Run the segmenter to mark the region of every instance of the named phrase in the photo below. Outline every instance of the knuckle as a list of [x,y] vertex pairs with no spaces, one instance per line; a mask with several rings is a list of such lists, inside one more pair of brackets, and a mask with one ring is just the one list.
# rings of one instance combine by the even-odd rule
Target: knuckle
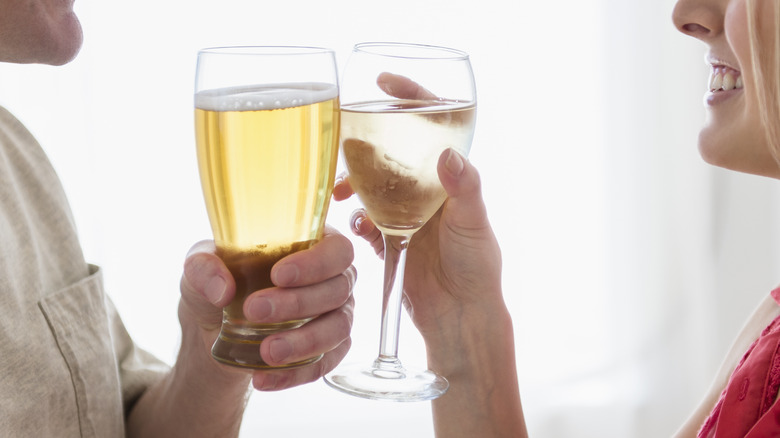
[[217,255],[206,253],[201,253],[190,254],[185,260],[184,267],[184,273],[186,277],[194,279],[195,278],[200,278],[216,274],[220,270]]
[[293,297],[291,309],[296,315],[307,316],[306,313],[307,305],[301,294],[295,293]]
[[345,286],[339,289],[344,293],[339,297],[341,303],[346,302],[352,294],[357,278],[357,272],[356,268],[351,264],[350,267],[342,273],[341,277],[342,281],[346,282]]
[[350,306],[343,306],[338,313],[338,317],[335,322],[334,332],[337,333],[342,341],[347,338],[348,338],[351,332],[353,321],[353,313]]
[[311,357],[314,351],[317,344],[317,335],[311,332],[307,332],[300,337],[299,343],[296,349],[297,354],[302,357]]
[[343,241],[344,251],[342,251],[343,257],[343,261],[345,265],[350,265],[354,260],[354,248],[352,245],[350,240],[344,236],[340,236]]
[[[339,267],[345,267],[350,265],[354,259],[354,249],[350,240],[345,236],[341,234],[335,234],[327,237],[331,240],[333,246],[336,251],[334,251],[337,256],[335,260]],[[329,261],[328,263],[333,263],[333,261]]]
[[323,358],[313,363],[307,365],[297,370],[294,386],[302,385],[313,382],[317,380],[324,375]]
[[312,372],[309,376],[309,378],[306,383],[312,382],[318,379],[323,376],[329,371],[326,367],[327,364],[326,361],[321,359],[313,364],[312,368]]
[[287,292],[282,295],[288,298],[286,305],[280,306],[280,310],[285,314],[284,317],[289,318],[296,319],[305,316],[304,313],[306,306],[302,297],[301,294],[293,292]]

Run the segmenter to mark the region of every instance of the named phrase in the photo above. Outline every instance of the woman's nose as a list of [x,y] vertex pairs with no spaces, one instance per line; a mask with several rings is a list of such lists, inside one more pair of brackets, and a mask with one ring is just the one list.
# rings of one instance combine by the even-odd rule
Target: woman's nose
[[681,32],[687,35],[704,40],[713,37],[722,31],[723,27],[723,19],[725,8],[727,1],[719,0],[678,0],[673,12],[672,18],[675,26]]

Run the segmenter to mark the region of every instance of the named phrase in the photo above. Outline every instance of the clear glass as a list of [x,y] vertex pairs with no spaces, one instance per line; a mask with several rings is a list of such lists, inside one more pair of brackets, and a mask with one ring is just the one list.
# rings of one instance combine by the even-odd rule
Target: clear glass
[[[309,320],[298,320],[275,324],[250,323],[244,316],[244,301],[252,292],[273,286],[270,277],[271,267],[279,260],[290,253],[308,248],[322,237],[336,172],[340,115],[335,57],[331,50],[305,47],[226,47],[201,50],[198,55],[195,91],[195,120],[197,152],[201,184],[218,254],[227,265],[236,281],[236,298],[224,309],[221,332],[212,349],[212,356],[222,363],[245,368],[272,368],[260,357],[260,345],[268,335],[304,325]],[[283,367],[287,368],[310,364],[321,357],[315,357]]]
[[346,393],[364,398],[400,401],[418,401],[435,399],[445,393],[449,386],[445,377],[428,370],[419,370],[403,365],[398,357],[399,335],[407,247],[413,236],[441,206],[447,196],[438,179],[437,162],[442,152],[451,147],[467,157],[471,146],[476,116],[476,90],[468,54],[457,50],[424,45],[396,43],[363,43],[355,46],[344,71],[341,93],[341,153],[349,173],[350,183],[363,204],[369,217],[381,231],[385,242],[385,271],[379,351],[374,362],[341,366],[324,377],[330,386]]

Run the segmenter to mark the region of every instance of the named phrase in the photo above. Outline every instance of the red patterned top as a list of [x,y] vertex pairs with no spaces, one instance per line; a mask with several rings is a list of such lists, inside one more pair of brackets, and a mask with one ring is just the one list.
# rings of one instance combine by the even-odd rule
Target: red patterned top
[[[780,437],[780,404],[775,403],[780,387],[780,316],[777,316],[764,330],[758,338],[749,348],[736,367],[713,410],[698,433],[698,438],[755,438]],[[780,287],[771,292],[772,297],[780,304]]]

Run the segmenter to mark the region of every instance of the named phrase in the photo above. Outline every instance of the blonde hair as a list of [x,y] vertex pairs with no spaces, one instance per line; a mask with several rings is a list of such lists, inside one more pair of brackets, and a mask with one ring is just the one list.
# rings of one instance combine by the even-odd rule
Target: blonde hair
[[[775,0],[771,15],[759,20],[759,14],[756,3],[772,0],[746,0],[747,12],[747,21],[752,63],[752,73],[755,79],[756,93],[762,122],[770,149],[775,160],[780,166],[780,1]],[[759,25],[765,25],[773,26],[773,41],[760,41]]]

